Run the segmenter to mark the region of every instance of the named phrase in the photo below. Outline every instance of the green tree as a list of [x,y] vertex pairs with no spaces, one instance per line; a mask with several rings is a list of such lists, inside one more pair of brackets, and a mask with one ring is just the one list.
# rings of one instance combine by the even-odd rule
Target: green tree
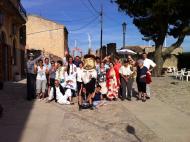
[[[175,49],[179,47],[180,47],[183,42],[185,37],[189,34],[190,34],[190,11],[189,13],[190,5],[190,1],[188,0],[115,0],[111,2],[115,2],[118,6],[120,11],[124,12],[130,16],[133,20],[133,22],[140,32],[144,37],[144,39],[148,40],[152,40],[155,44],[155,49],[154,58],[157,65],[157,67],[154,72],[156,76],[160,76],[164,61],[167,56]],[[168,47],[167,48],[164,52],[162,50],[164,42],[166,36],[172,36],[176,39],[175,43],[174,43]]]

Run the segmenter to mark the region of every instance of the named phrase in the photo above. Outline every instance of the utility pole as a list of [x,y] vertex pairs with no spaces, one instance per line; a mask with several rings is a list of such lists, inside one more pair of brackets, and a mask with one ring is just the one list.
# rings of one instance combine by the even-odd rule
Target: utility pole
[[[102,56],[102,51],[103,37],[103,5],[101,5],[100,18],[101,29],[100,42],[100,48],[101,54],[100,52],[101,59],[102,61],[103,54]],[[107,48],[106,50],[106,56],[107,54]]]

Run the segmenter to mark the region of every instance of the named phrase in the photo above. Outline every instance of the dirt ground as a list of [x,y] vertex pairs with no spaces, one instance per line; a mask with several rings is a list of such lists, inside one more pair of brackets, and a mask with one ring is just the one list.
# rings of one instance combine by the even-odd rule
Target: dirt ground
[[26,94],[26,85],[24,80],[18,83],[6,83],[4,91],[0,91],[0,103],[4,108],[4,113],[2,118],[0,118],[0,142],[90,142],[149,142],[190,142],[190,82],[176,80],[170,77],[163,77],[161,78],[153,78],[153,83],[151,84],[152,98],[145,103],[141,102],[137,102],[134,97],[131,102],[125,101],[109,102],[104,106],[97,110],[84,110],[80,112],[78,110],[77,103],[73,106],[64,106],[57,104],[54,102],[48,104],[43,101],[35,101],[29,102],[24,99]]

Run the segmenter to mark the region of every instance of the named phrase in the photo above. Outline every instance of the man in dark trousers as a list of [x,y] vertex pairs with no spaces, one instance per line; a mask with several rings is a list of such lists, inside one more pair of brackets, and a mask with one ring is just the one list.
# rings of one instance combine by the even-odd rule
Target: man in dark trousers
[[29,56],[29,60],[27,62],[27,100],[29,100],[29,101],[33,99],[35,99],[36,92],[35,94],[36,86],[35,88],[36,84],[36,74],[34,72],[34,65],[37,61],[43,57],[43,55],[40,55],[38,58],[34,59],[34,57],[33,53],[30,53]]

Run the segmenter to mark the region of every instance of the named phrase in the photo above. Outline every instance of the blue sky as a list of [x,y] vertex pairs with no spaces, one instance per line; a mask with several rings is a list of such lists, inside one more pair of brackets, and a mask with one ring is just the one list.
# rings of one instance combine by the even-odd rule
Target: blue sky
[[[77,46],[81,48],[85,53],[88,48],[88,32],[91,36],[92,40],[92,47],[94,50],[100,47],[100,19],[97,12],[92,8],[87,0],[22,0],[22,3],[28,13],[33,14],[39,15],[43,17],[48,19],[53,20],[66,26],[69,32],[69,48],[72,49],[75,45],[75,39],[77,43]],[[132,20],[126,15],[123,13],[118,11],[117,5],[110,2],[110,0],[90,0],[97,11],[100,11],[101,4],[103,5],[104,13],[103,22],[104,20],[103,27],[103,44],[112,43],[116,43],[119,49],[122,45],[122,26],[121,26],[124,21],[127,23],[126,45],[148,45],[148,42],[143,41],[142,38],[143,37],[139,32],[137,28],[132,24]],[[182,45],[184,47],[184,51],[190,51],[190,37],[187,37]],[[168,37],[166,42],[168,46],[176,40]],[[153,43],[151,41],[151,46]]]

